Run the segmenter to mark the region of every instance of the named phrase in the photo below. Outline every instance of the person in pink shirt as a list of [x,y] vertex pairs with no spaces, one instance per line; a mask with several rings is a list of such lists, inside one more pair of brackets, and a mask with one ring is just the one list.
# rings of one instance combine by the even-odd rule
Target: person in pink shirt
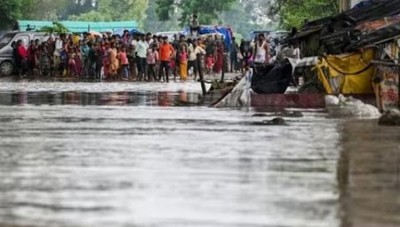
[[147,53],[147,62],[148,66],[147,77],[148,77],[147,80],[150,81],[152,80],[155,81],[157,80],[156,71],[156,65],[158,64],[159,60],[159,54],[157,50],[157,44],[152,44],[151,49],[150,47]]
[[129,63],[126,51],[126,47],[124,45],[123,48],[122,46],[118,55],[118,58],[120,62],[121,67],[121,71],[122,77],[125,81],[126,80],[129,78]]

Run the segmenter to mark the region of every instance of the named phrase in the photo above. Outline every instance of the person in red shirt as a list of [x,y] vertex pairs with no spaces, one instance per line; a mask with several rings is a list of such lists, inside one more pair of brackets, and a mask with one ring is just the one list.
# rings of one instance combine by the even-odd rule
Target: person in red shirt
[[16,47],[17,49],[17,54],[16,65],[20,76],[26,73],[27,66],[28,54],[27,50],[24,46],[22,40],[18,40],[17,43]]
[[[160,63],[159,74],[159,80],[165,76],[165,81],[168,82],[169,82],[169,65],[171,60],[175,53],[175,51],[171,44],[168,41],[168,37],[164,37],[161,44],[159,48]],[[164,72],[165,69],[165,74]]]

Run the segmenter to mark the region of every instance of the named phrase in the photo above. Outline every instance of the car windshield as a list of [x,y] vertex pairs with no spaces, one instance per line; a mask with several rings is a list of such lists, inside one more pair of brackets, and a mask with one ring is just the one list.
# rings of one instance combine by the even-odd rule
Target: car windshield
[[15,35],[16,34],[10,33],[8,34],[6,34],[0,38],[0,48],[1,48],[7,45],[12,40]]

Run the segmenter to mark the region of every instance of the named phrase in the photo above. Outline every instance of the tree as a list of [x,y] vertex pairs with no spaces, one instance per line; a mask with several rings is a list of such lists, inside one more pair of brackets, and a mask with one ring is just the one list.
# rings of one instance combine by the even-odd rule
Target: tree
[[90,12],[96,10],[98,5],[99,0],[67,0],[68,2],[67,6],[64,9],[60,10],[61,18],[63,19],[67,19],[71,16],[72,17]]
[[251,13],[254,16],[260,18],[268,18],[277,23],[281,28],[285,29],[289,29],[293,27],[299,28],[303,25],[305,20],[313,20],[333,15],[339,12],[339,0],[268,0],[270,1],[262,0],[238,0],[242,3],[248,8],[252,8],[253,9]]
[[149,0],[97,0],[96,3],[95,9],[85,13],[75,16],[71,16],[70,19],[89,21],[87,20],[104,21],[108,21],[131,20],[142,21],[145,17],[145,12],[149,4]]
[[234,32],[239,34],[245,38],[249,38],[250,33],[251,31],[260,30],[271,29],[275,28],[275,24],[271,22],[272,21],[259,11],[260,10],[254,2],[241,2],[237,1],[239,2],[234,3],[231,9],[227,11],[222,12],[219,17],[223,24],[231,26]]
[[94,10],[91,11],[77,16],[76,15],[72,15],[68,18],[71,20],[76,21],[91,21],[95,22],[108,21],[112,21],[112,17],[110,15],[99,12]]
[[69,4],[73,4],[73,1],[69,0],[56,0],[58,1],[50,0],[24,0],[25,2],[23,5],[23,17],[18,19],[33,20],[46,20],[55,21],[61,19],[60,17],[60,13],[63,9],[67,8]]
[[218,22],[218,14],[223,11],[231,8],[232,4],[238,0],[210,0],[206,1],[202,0],[156,0],[157,5],[157,9],[156,11],[159,18],[163,21],[169,20],[171,16],[177,13],[181,13],[181,17],[179,19],[181,27],[187,25],[192,14],[199,14],[199,20],[201,24],[210,24]]
[[288,29],[292,27],[296,27],[298,28],[302,26],[307,19],[309,21],[333,15],[339,13],[339,1],[335,0],[276,0],[272,3],[266,3],[269,10],[269,14],[271,18],[277,21],[282,28]]
[[33,2],[33,0],[0,0],[0,29],[7,29],[13,27],[18,19],[21,19],[24,15],[24,7],[29,8]]
[[53,22],[53,26],[46,26],[42,27],[39,31],[41,32],[45,32],[49,34],[64,34],[69,32],[68,28],[67,28],[61,23],[57,22]]
[[152,32],[152,33],[156,32],[169,31],[174,31],[182,29],[179,25],[178,20],[180,16],[178,13],[171,16],[171,19],[167,21],[160,21],[157,15],[156,11],[157,5],[155,1],[150,1],[149,4],[148,8],[146,11],[146,17],[144,21],[144,27],[147,32]]

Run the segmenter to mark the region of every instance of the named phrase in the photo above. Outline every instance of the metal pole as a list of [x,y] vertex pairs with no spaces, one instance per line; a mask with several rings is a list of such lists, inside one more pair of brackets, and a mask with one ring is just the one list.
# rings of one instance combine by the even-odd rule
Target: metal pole
[[199,54],[197,54],[197,63],[199,75],[202,91],[203,96],[206,95],[207,91],[206,92],[206,87],[205,85],[203,72],[202,68],[201,59],[201,55]]

